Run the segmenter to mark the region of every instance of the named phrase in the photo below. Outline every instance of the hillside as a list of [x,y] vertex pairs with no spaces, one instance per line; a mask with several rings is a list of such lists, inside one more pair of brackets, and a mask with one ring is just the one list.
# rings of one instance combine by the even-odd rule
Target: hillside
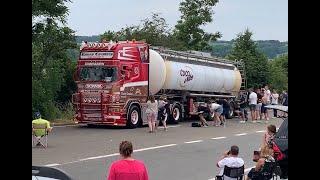
[[[272,59],[276,57],[281,54],[287,53],[288,51],[288,42],[281,42],[277,40],[258,40],[260,41],[256,41],[258,50],[262,51],[269,59]],[[233,40],[231,41],[217,41],[212,43],[213,49],[211,53],[215,56],[220,57],[224,57],[230,52],[232,48]],[[78,36],[76,39],[77,43],[81,43],[82,41],[86,41],[90,42],[101,41],[100,36],[96,35],[92,36]]]

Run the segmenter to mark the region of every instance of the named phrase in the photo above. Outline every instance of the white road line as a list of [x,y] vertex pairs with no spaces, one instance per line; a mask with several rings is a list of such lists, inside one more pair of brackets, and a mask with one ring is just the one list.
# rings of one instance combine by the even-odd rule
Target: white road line
[[256,133],[266,132],[264,131],[266,130],[259,130],[261,131],[256,131]]
[[100,156],[92,157],[81,159],[78,161],[85,161],[90,160],[103,158],[115,156],[119,155],[119,153],[114,153],[112,154]]
[[193,143],[202,142],[204,140],[197,140],[193,141],[189,141],[183,143],[189,144]]
[[44,166],[51,167],[61,165],[59,164],[54,163],[56,164],[49,164]]
[[227,137],[216,137],[214,138],[210,138],[214,140],[220,139],[223,139]]
[[247,133],[241,133],[239,134],[235,134],[235,136],[240,136],[247,135]]
[[[171,126],[167,126],[167,128],[171,128],[180,127],[182,125],[175,125]],[[162,126],[157,128],[162,129],[165,127]]]
[[[57,166],[67,164],[77,163],[78,162],[91,160],[96,159],[106,158],[109,157],[117,156],[120,154],[118,153],[115,153],[106,155],[92,157],[86,158],[85,158],[78,160],[65,163],[59,164],[49,164],[44,166]],[[157,146],[146,148],[138,149],[133,151],[133,152],[137,152],[149,150],[162,148],[167,147],[169,147],[177,145],[178,144],[169,144],[167,145]]]
[[175,146],[178,144],[169,144],[167,145],[157,146],[146,148],[134,150],[133,152],[137,152],[149,150],[162,148],[167,147]]

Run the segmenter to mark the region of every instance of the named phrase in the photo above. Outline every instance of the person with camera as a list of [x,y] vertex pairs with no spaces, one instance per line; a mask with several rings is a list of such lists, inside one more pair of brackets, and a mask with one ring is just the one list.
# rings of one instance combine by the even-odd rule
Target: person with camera
[[[255,156],[257,156],[260,158],[255,162],[257,162],[255,168],[252,168],[249,172],[246,178],[246,180],[250,180],[250,179],[254,180],[259,179],[259,174],[262,174],[259,172],[262,172],[265,164],[267,162],[275,162],[275,160],[272,155],[272,149],[271,149],[267,146],[263,146],[265,147],[262,147],[260,152],[256,154],[257,151],[254,152]],[[269,173],[266,178],[269,179],[273,178],[272,177],[272,172],[269,172]]]
[[223,177],[224,180],[236,180],[236,178],[231,178],[224,175],[223,174],[225,165],[226,166],[233,168],[232,167],[236,168],[241,167],[244,165],[244,161],[243,159],[238,157],[239,153],[239,147],[235,145],[233,145],[229,151],[225,152],[221,158],[217,163],[217,167],[220,168],[220,171],[218,176],[216,177]]

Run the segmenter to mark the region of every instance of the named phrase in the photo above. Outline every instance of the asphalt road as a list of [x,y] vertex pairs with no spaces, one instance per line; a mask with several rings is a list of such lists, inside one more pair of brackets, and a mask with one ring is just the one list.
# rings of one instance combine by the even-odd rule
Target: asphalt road
[[[149,174],[151,180],[161,180],[165,179],[170,180],[207,180],[213,178],[219,172],[215,165],[217,161],[225,151],[229,150],[230,146],[234,145],[238,145],[240,149],[240,156],[244,159],[247,170],[256,164],[252,160],[253,151],[262,146],[262,136],[268,124],[263,123],[254,123],[239,124],[236,118],[228,121],[226,128],[221,127],[195,128],[190,127],[191,122],[185,122],[178,125],[174,125],[165,132],[161,129],[157,133],[150,134],[147,127],[132,129],[111,128],[107,127],[91,128],[83,126],[58,127],[54,129],[48,140],[49,145],[47,149],[41,148],[32,148],[32,164],[54,166],[63,169],[77,179],[82,180],[102,180],[107,178],[110,164],[114,161],[119,159],[118,150],[119,143],[123,140],[128,140],[132,141],[135,149],[134,158],[145,161]],[[279,127],[283,119],[270,119],[269,124],[273,124]]]

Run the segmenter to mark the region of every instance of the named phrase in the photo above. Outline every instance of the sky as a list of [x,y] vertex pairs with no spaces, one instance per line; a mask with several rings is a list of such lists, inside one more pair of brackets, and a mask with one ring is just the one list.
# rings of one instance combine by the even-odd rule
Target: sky
[[[128,25],[138,25],[142,19],[151,18],[151,13],[161,13],[161,17],[165,18],[170,27],[174,27],[181,14],[179,11],[179,3],[183,0],[72,0],[72,3],[67,3],[69,10],[69,15],[67,21],[69,27],[76,31],[76,35],[87,36],[103,34],[107,30],[117,31]],[[254,40],[271,40],[288,41],[288,0],[220,0],[213,8],[214,13],[212,22],[204,26],[205,31],[214,33],[218,31],[222,33],[222,38],[219,40],[228,40],[235,39],[237,35],[242,32],[247,28],[252,31]]]

